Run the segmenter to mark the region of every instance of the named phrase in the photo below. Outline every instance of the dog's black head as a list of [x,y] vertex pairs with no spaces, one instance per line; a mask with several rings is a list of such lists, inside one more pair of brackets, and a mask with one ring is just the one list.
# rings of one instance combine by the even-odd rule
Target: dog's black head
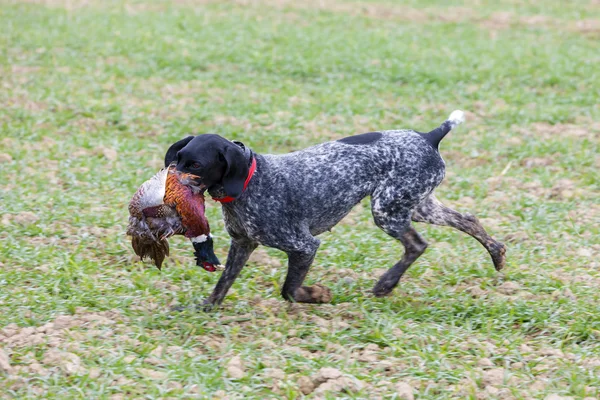
[[176,161],[176,170],[196,176],[193,183],[197,186],[203,186],[209,189],[221,184],[227,196],[235,198],[239,197],[243,190],[245,181],[249,171],[248,160],[242,148],[238,145],[216,134],[204,134],[197,136],[190,136],[172,145],[168,150],[165,157],[165,167]]

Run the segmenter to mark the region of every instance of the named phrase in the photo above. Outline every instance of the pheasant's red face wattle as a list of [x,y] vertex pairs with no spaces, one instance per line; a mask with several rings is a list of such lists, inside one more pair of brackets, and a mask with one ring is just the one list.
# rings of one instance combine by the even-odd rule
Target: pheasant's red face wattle
[[214,272],[218,269],[212,264],[207,262],[203,262],[202,265],[203,269],[204,269],[209,272]]

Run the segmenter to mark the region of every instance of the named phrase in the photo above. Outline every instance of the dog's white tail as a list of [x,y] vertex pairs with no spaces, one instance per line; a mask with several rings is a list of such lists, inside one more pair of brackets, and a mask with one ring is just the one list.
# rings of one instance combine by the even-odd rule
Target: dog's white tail
[[451,127],[450,129],[452,129],[465,121],[465,116],[463,111],[459,110],[454,110],[450,115],[447,120],[450,123]]
[[452,129],[465,121],[465,116],[463,111],[459,110],[454,110],[450,115],[447,120],[442,123],[439,127],[426,134],[423,134],[423,137],[436,149],[438,149],[439,144],[441,141]]

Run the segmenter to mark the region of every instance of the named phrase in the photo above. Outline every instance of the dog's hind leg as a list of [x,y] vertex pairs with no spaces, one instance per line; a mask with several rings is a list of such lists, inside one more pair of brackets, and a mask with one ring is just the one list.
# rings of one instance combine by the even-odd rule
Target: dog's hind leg
[[[405,232],[397,238],[399,239],[405,248],[405,252],[401,260],[385,273],[381,277],[374,287],[373,290],[374,295],[378,297],[382,297],[389,294],[397,285],[400,279],[405,272],[419,256],[423,254],[427,247],[427,242],[409,225]],[[387,234],[388,231],[384,229]]]
[[384,274],[381,277],[374,287],[373,292],[375,296],[380,297],[387,295],[392,292],[405,272],[419,256],[423,254],[427,247],[427,243],[415,230],[410,224],[410,209],[400,200],[387,198],[384,194],[383,196],[377,196],[372,199],[372,212],[375,224],[386,233],[401,242],[405,250],[403,258]]
[[307,234],[306,236],[300,236],[293,240],[293,244],[283,245],[277,246],[282,250],[286,252],[288,256],[288,272],[282,290],[282,295],[287,301],[306,303],[329,303],[332,299],[331,291],[323,285],[317,284],[310,286],[302,286],[303,283],[313,261],[320,243],[319,240]]
[[462,214],[445,206],[441,203],[431,194],[429,197],[419,204],[412,214],[412,221],[426,223],[443,226],[449,226],[468,234],[478,240],[486,249],[489,253],[495,266],[496,270],[500,271],[506,265],[506,259],[505,255],[506,249],[505,245],[493,239],[485,230],[476,217],[470,214]]

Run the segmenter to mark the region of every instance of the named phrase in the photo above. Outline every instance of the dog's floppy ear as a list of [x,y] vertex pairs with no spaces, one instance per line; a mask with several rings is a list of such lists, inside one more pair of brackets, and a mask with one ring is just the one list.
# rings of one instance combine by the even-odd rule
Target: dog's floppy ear
[[170,146],[166,153],[165,158],[165,167],[167,167],[173,162],[177,160],[177,152],[184,148],[195,136],[189,136],[177,142]]
[[247,165],[247,161],[242,150],[235,145],[225,147],[222,156],[226,163],[226,169],[222,181],[223,187],[227,195],[235,199],[237,199],[241,194],[244,188],[244,184],[249,171],[249,166]]

